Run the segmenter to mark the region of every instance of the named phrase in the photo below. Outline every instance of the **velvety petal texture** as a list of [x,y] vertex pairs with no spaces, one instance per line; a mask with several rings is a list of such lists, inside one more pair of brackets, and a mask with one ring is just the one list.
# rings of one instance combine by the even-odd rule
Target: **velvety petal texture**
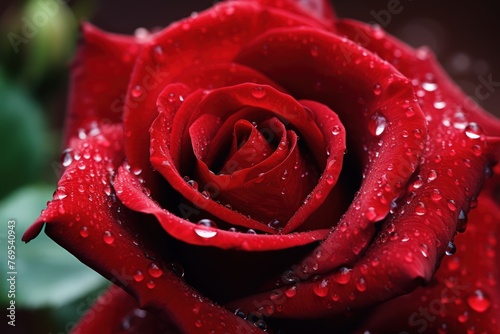
[[135,37],[106,33],[88,23],[83,23],[81,27],[82,36],[81,45],[74,59],[71,70],[71,92],[69,98],[68,111],[65,128],[65,143],[69,142],[71,138],[76,136],[91,124],[97,122],[109,124],[121,122],[125,103],[125,95],[133,68],[144,41]]
[[469,220],[467,232],[456,237],[455,244],[449,244],[447,252],[448,256],[443,259],[439,270],[428,286],[419,288],[410,294],[395,299],[375,309],[359,333],[367,330],[371,333],[386,333],[391,332],[393,328],[410,332],[437,332],[445,330],[452,333],[474,332],[483,333],[497,333],[500,329],[500,325],[497,315],[500,311],[500,295],[498,287],[499,267],[498,254],[498,240],[500,236],[499,220],[500,212],[498,205],[487,195],[478,197],[478,207],[472,211]]
[[82,25],[83,40],[74,62],[62,165],[66,167],[48,207],[22,237],[25,242],[35,238],[45,223],[48,236],[114,283],[83,317],[73,333],[263,333],[437,333],[495,333],[499,331],[499,229],[498,186],[500,169],[495,166],[500,156],[500,122],[466,97],[439,66],[429,50],[411,48],[375,26],[337,18],[327,0],[233,0],[220,3],[154,33],[131,37],[105,33],[86,23]]
[[72,330],[73,334],[97,333],[110,334],[142,333],[146,334],[161,333],[169,333],[173,334],[180,333],[172,324],[139,307],[136,300],[120,288],[116,286],[113,286],[98,297],[95,303],[85,314],[76,326]]

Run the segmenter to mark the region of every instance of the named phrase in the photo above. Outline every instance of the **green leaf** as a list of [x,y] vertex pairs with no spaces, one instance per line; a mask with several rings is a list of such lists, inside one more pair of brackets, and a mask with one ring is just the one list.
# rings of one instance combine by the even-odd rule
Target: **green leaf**
[[[52,198],[52,193],[55,186],[29,186],[15,192],[0,203],[0,226],[3,230],[0,233],[1,254],[7,254],[7,223],[10,219],[15,221],[16,244],[16,257],[15,262],[17,271],[16,282],[16,305],[25,308],[60,307],[76,301],[94,291],[107,285],[107,280],[80,262],[73,256],[54,242],[43,233],[26,245],[21,240],[22,235],[37,217],[42,209],[46,206],[46,201]],[[5,274],[7,270],[7,262],[3,255],[0,264],[0,268]],[[0,297],[4,306],[6,302],[6,293],[2,292]]]
[[46,160],[49,155],[49,143],[47,130],[42,111],[35,101],[26,92],[21,89],[6,83],[3,79],[1,68],[0,71],[0,152],[2,152],[2,162],[0,165],[0,198],[1,198],[17,187],[30,183],[40,178],[43,168],[46,164]]

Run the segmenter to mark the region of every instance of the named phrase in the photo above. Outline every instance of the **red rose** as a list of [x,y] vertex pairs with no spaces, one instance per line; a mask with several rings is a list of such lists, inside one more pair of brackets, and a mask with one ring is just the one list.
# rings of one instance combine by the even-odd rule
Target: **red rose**
[[[498,152],[499,121],[481,110],[452,83],[426,49],[413,50],[375,26],[337,19],[326,1],[242,0],[219,3],[210,9],[154,33],[129,37],[105,33],[86,23],[82,26],[84,39],[75,60],[63,158],[64,171],[52,201],[23,238],[27,242],[36,236],[47,222],[46,233],[80,259],[116,284],[86,315],[73,332],[259,333],[262,329],[273,333],[392,332],[463,332],[465,327],[480,333],[499,332],[498,245],[500,210],[493,194],[499,177],[493,175]],[[486,190],[477,198],[486,179]]]

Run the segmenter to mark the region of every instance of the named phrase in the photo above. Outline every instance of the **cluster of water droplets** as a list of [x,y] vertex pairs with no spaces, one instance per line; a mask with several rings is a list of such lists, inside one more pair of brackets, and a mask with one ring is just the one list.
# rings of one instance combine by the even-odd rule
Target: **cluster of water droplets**
[[[256,327],[265,332],[267,331],[268,327],[268,326],[261,312],[254,312],[248,313],[241,309],[236,309],[234,312],[235,315],[251,323]],[[268,309],[266,314],[272,314],[274,310],[275,309],[271,310],[269,308],[273,306],[268,306],[267,305]],[[270,313],[268,312],[271,311]]]

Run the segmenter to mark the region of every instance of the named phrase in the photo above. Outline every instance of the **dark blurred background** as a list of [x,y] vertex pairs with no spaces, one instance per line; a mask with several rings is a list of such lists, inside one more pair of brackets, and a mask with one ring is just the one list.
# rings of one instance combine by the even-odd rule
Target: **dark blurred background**
[[[104,30],[131,35],[138,28],[154,29],[212,6],[214,0],[191,0],[175,1],[143,0],[139,1],[119,0],[51,0],[3,1],[0,5],[0,227],[1,254],[0,265],[3,276],[6,272],[5,245],[7,230],[3,223],[12,218],[16,220],[18,282],[16,300],[18,308],[16,328],[9,327],[1,333],[66,333],[108,283],[83,265],[65,251],[43,236],[26,245],[21,243],[20,237],[50,199],[61,170],[59,155],[61,150],[60,141],[68,90],[68,70],[78,36],[78,22],[88,20]],[[487,110],[500,117],[500,12],[493,7],[494,2],[483,0],[471,2],[418,0],[364,0],[360,1],[336,0],[334,2],[338,16],[379,24],[386,30],[415,47],[426,45],[432,49],[445,69],[464,91]],[[45,19],[40,16],[40,6],[50,2],[57,2],[57,10]],[[485,81],[492,82],[490,94],[481,100],[475,90]],[[2,309],[9,301],[6,296],[5,280],[2,275],[0,286],[0,302]],[[25,26],[34,19],[39,19],[39,25],[33,31]],[[23,28],[30,36],[23,40]],[[0,326],[5,329],[5,315]]]

